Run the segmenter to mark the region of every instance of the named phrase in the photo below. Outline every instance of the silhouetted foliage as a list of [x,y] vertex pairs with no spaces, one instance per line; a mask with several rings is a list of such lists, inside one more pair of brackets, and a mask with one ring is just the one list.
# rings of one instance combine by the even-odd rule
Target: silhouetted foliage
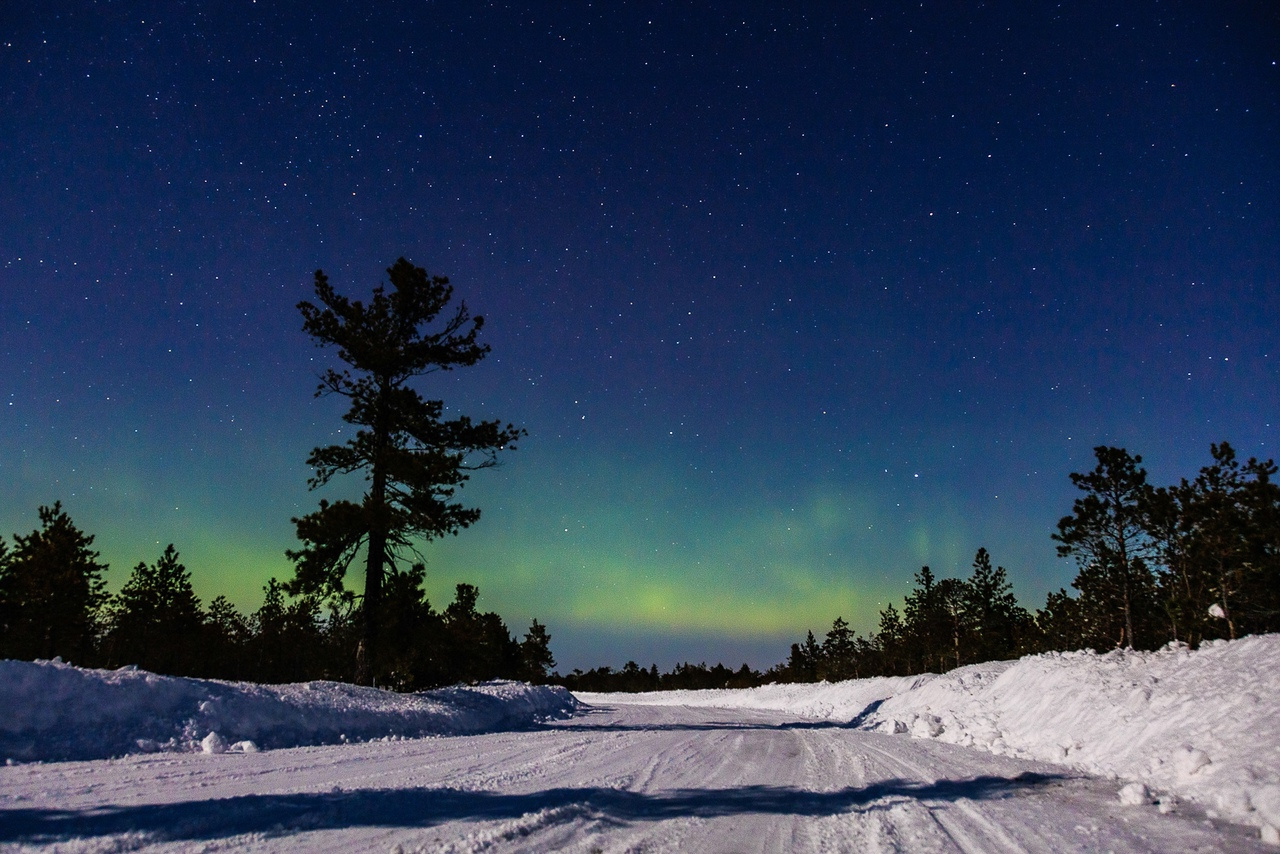
[[315,294],[319,305],[304,301],[298,304],[305,330],[319,346],[334,346],[345,369],[329,369],[322,375],[316,396],[335,394],[351,401],[343,420],[357,428],[345,443],[314,448],[307,461],[316,471],[309,484],[314,489],[328,484],[335,475],[362,472],[370,485],[361,502],[321,500],[319,510],[294,520],[303,548],[289,552],[297,567],[288,592],[305,596],[343,597],[347,570],[360,553],[365,554],[365,576],[355,679],[367,685],[384,669],[378,662],[384,585],[388,570],[420,541],[457,533],[479,519],[480,511],[454,501],[455,494],[474,470],[496,465],[496,451],[512,448],[525,431],[496,421],[473,422],[467,415],[445,420],[443,401],[424,399],[409,383],[427,374],[476,364],[490,351],[476,340],[484,322],[462,303],[432,331],[427,330],[448,307],[454,292],[445,277],[431,276],[401,257],[388,271],[391,287],[377,286],[369,303],[337,295],[322,270],[315,273]]
[[1045,606],[1036,613],[1035,622],[1039,631],[1040,645],[1039,651],[1075,650],[1084,647],[1083,639],[1085,636],[1083,615],[1084,607],[1079,599],[1071,596],[1066,590],[1061,588],[1056,592],[1051,592],[1047,595]]
[[844,620],[837,618],[824,644],[818,645],[810,631],[804,644],[793,644],[788,661],[765,674],[782,682],[884,675],[904,675],[1037,652],[1127,646],[1150,649],[1172,639],[1196,645],[1203,639],[1280,630],[1280,486],[1272,479],[1278,470],[1273,460],[1240,462],[1227,442],[1211,446],[1212,462],[1193,480],[1168,488],[1150,488],[1140,458],[1120,448],[1095,447],[1096,466],[1091,472],[1070,475],[1083,494],[1053,536],[1060,554],[1078,560],[1074,596],[1064,589],[1051,593],[1034,617],[1016,601],[1004,567],[993,568],[986,548],[977,550],[970,579],[936,578],[927,566],[917,573],[901,614],[892,603],[879,613],[878,631],[867,638],[851,635]]
[[416,563],[407,571],[389,570],[384,589],[382,634],[386,654],[379,659],[379,671],[375,678],[377,684],[399,690],[413,690],[421,686],[442,684],[449,679],[448,651],[445,646],[445,636],[442,616],[433,609],[424,591],[425,569],[424,564]]
[[550,636],[545,626],[534,619],[520,646],[521,668],[519,678],[532,684],[542,684],[546,682],[556,664],[554,657],[550,649]]
[[189,573],[179,561],[176,549],[171,543],[154,565],[139,562],[118,594],[112,598],[106,612],[107,631],[103,642],[106,664],[113,667],[131,663],[152,672],[178,675],[193,675],[206,670],[203,658],[208,652],[200,603],[193,590]]
[[828,681],[886,675],[909,675],[931,669],[943,670],[969,663],[1007,657],[1036,649],[1038,634],[1032,616],[1015,601],[1004,567],[992,568],[989,553],[981,548],[975,557],[973,575],[967,580],[952,578],[937,579],[926,565],[915,576],[915,585],[906,597],[902,613],[891,603],[879,613],[879,631],[869,637],[857,636],[842,617],[836,617],[822,644],[809,632],[803,644],[792,644],[788,662],[766,672],[763,678],[786,682]]
[[96,646],[100,629],[101,609],[107,598],[103,576],[108,566],[99,562],[99,553],[91,549],[94,537],[83,533],[63,510],[59,501],[51,507],[41,506],[38,510],[41,527],[26,536],[14,534],[15,548],[0,560],[0,657],[26,659],[58,657],[84,666],[96,663]]
[[549,681],[566,687],[573,691],[604,692],[626,692],[631,693],[659,690],[697,690],[756,687],[766,682],[766,676],[753,670],[745,662],[736,672],[720,663],[710,667],[704,662],[696,665],[686,663],[677,664],[669,673],[659,674],[656,664],[645,670],[633,661],[628,661],[621,670],[616,671],[607,665],[587,671],[575,670],[566,676],[553,675]]
[[521,664],[519,644],[511,637],[505,624],[496,613],[480,613],[475,609],[479,590],[470,584],[458,584],[454,601],[444,611],[444,621],[449,647],[455,652],[449,663],[448,682],[467,682],[495,678],[512,678],[519,674]]
[[328,671],[324,627],[320,619],[320,607],[317,598],[302,596],[287,602],[283,585],[273,577],[264,588],[264,602],[252,617],[254,632],[248,647],[249,656],[253,664],[254,681],[273,683],[297,681],[301,678],[340,678],[346,674]]
[[786,675],[787,681],[800,682],[813,682],[819,680],[822,661],[821,647],[814,637],[813,632],[809,631],[803,644],[792,644],[789,658],[784,668]]
[[907,655],[908,670],[912,672],[941,671],[946,670],[949,648],[949,622],[940,589],[929,567],[925,565],[915,576],[916,585],[904,600],[904,645]]
[[1206,638],[1231,637],[1276,626],[1280,608],[1278,586],[1276,518],[1280,513],[1280,489],[1270,478],[1277,472],[1273,461],[1240,463],[1229,443],[1211,445],[1213,464],[1203,467],[1193,482],[1183,480],[1178,486],[1154,490],[1147,505],[1148,526],[1165,568],[1158,582],[1173,638],[1195,644]]
[[222,679],[239,680],[252,679],[254,675],[248,666],[247,652],[254,635],[250,620],[244,615],[224,596],[220,595],[210,602],[204,626],[205,652],[201,659],[203,669],[199,675]]
[[881,653],[881,675],[906,675],[912,672],[906,650],[908,646],[907,629],[894,605],[890,603],[879,615],[879,632],[874,636]]
[[[922,566],[900,609],[892,602],[880,611],[876,633],[861,637],[839,616],[820,642],[811,631],[790,649],[789,660],[766,671],[682,662],[667,673],[629,661],[618,671],[608,666],[558,675],[546,627],[535,619],[521,643],[497,614],[478,611],[479,589],[459,583],[452,603],[438,613],[424,594],[425,567],[417,562],[406,571],[384,561],[379,620],[385,651],[369,678],[384,686],[406,691],[503,677],[553,683],[584,691],[637,691],[749,687],[774,682],[803,682],[911,674],[1042,651],[1118,647],[1153,648],[1171,639],[1196,645],[1204,640],[1280,630],[1280,492],[1273,460],[1241,462],[1226,442],[1211,446],[1212,461],[1193,480],[1158,489],[1148,486],[1140,458],[1118,448],[1097,447],[1095,470],[1070,477],[1083,494],[1053,536],[1061,554],[1078,560],[1073,594],[1064,589],[1050,593],[1034,617],[1016,602],[1006,569],[995,566],[985,547],[977,550],[969,579],[938,577]],[[274,682],[353,678],[369,599],[339,587],[292,596],[274,577],[265,587],[263,605],[247,618],[221,595],[202,613],[186,570],[172,544],[154,565],[138,564],[116,597],[106,596],[94,542],[57,505],[39,508],[42,529],[0,544],[0,656],[23,658],[63,656],[79,663],[134,664],[161,672]]]
[[857,665],[855,637],[847,622],[841,617],[837,617],[833,622],[832,628],[828,631],[823,641],[817,675],[822,679],[828,681],[838,681],[855,677],[858,669]]
[[970,639],[971,646],[965,663],[1007,659],[1033,650],[1038,646],[1033,618],[1016,600],[1004,566],[992,568],[989,554],[985,548],[979,548],[973,563],[973,571],[963,590],[963,609],[966,631]]
[[1082,567],[1074,585],[1081,593],[1081,641],[1082,645],[1149,646],[1159,630],[1155,618],[1155,577],[1148,563],[1154,552],[1144,512],[1150,490],[1144,469],[1139,467],[1142,458],[1117,447],[1099,446],[1093,449],[1098,462],[1092,472],[1070,474],[1071,482],[1085,494],[1075,500],[1072,514],[1061,519],[1053,539],[1059,542],[1058,555],[1074,557]]
[[[138,563],[115,596],[107,596],[103,574],[107,568],[90,548],[94,538],[81,532],[57,504],[39,509],[42,527],[28,536],[15,536],[16,550],[0,537],[0,657],[27,659],[62,657],[81,665],[136,666],[156,673],[277,683],[323,679],[353,681],[364,603],[349,592],[323,599],[318,595],[291,596],[275,577],[264,586],[262,605],[246,617],[224,596],[217,596],[204,612],[175,546],[170,544],[154,564]],[[424,592],[425,567],[419,562],[403,572],[390,565],[385,578],[382,627],[389,654],[380,659],[373,677],[380,686],[401,690],[418,690],[456,683],[504,679],[546,680],[555,663],[546,626],[534,619],[522,643],[514,639],[499,615],[477,610],[479,590],[471,584],[458,584],[455,599],[442,613],[433,609]]]

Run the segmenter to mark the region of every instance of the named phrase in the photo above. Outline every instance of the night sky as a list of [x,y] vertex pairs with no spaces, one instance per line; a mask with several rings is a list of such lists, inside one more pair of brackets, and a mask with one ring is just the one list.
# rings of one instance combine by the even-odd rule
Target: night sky
[[441,608],[464,580],[521,635],[534,615],[549,626],[561,671],[627,660],[777,664],[810,627],[820,636],[838,614],[865,632],[922,565],[966,576],[976,548],[987,546],[1031,609],[1076,574],[1056,556],[1049,536],[1075,496],[1067,474],[1092,468],[1092,446],[1111,443],[1142,454],[1155,483],[1192,476],[1224,438],[1246,456],[1277,457],[1280,387],[1280,6],[1264,2],[806,4],[166,2],[3,3],[0,19],[0,533],[31,532],[39,505],[60,500],[110,563],[110,586],[175,542],[205,601],[222,592],[252,611],[269,576],[290,576],[291,518],[315,507],[304,460],[312,446],[343,440],[340,400],[312,398],[318,372],[336,359],[307,340],[296,308],[322,267],[342,294],[366,295],[399,255],[444,276],[486,324],[489,359],[421,386],[458,411],[526,426],[530,437],[463,493],[484,515],[474,528],[426,547],[430,599]]

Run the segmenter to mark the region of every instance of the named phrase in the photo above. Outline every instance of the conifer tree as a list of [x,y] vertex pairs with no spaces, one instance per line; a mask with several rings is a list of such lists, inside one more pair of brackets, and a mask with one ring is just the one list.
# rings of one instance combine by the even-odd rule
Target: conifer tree
[[273,683],[288,682],[341,675],[325,672],[325,646],[320,624],[318,601],[312,596],[301,596],[287,603],[284,596],[284,586],[273,576],[264,588],[264,602],[252,618],[254,633],[250,646],[254,671],[254,681]]
[[441,684],[447,679],[449,651],[445,647],[442,617],[432,608],[423,588],[426,570],[420,561],[404,572],[390,567],[385,579],[382,626],[384,654],[379,660],[378,683],[396,690],[416,690]]
[[1147,561],[1153,551],[1144,523],[1144,507],[1150,490],[1144,469],[1140,468],[1141,456],[1131,455],[1122,448],[1099,446],[1094,449],[1097,465],[1092,472],[1070,474],[1071,482],[1085,494],[1075,500],[1072,514],[1061,519],[1053,539],[1061,544],[1056,548],[1060,556],[1077,558],[1081,572],[1073,586],[1081,591],[1082,609],[1096,619],[1085,630],[1100,638],[1111,637],[1116,646],[1146,645],[1153,638],[1138,636],[1139,629],[1149,630],[1154,608],[1154,577]]
[[833,621],[832,627],[827,633],[822,646],[822,658],[821,677],[830,681],[838,681],[852,678],[856,670],[854,634],[847,622],[840,616]]
[[91,549],[94,538],[76,527],[58,501],[51,507],[42,506],[37,510],[42,527],[26,536],[14,535],[15,547],[0,563],[0,657],[22,659],[53,658],[57,655],[80,665],[92,665],[100,624],[100,610],[107,598],[103,576],[108,566],[99,562],[99,553]]
[[920,672],[935,667],[940,671],[945,670],[945,656],[951,646],[951,635],[947,613],[944,606],[938,583],[929,566],[924,566],[914,577],[915,587],[904,600],[904,641],[909,655],[914,655],[919,664],[919,671],[913,671],[908,661],[908,672]]
[[802,660],[805,664],[806,676],[806,681],[817,681],[822,677],[819,671],[821,659],[821,646],[809,630],[802,648]]
[[174,675],[195,675],[199,667],[203,644],[203,618],[200,603],[193,590],[189,573],[179,560],[175,547],[171,543],[154,565],[139,563],[108,607],[108,629],[105,641],[107,659],[111,666],[133,664],[153,672]]
[[990,556],[985,548],[979,548],[973,563],[973,573],[965,584],[964,597],[964,610],[975,648],[972,653],[974,660],[984,661],[1010,658],[1019,653],[1020,636],[1025,633],[1031,621],[1029,613],[1018,604],[1004,568],[999,566],[993,569]]
[[1213,599],[1208,579],[1192,566],[1190,551],[1192,532],[1191,517],[1186,508],[1192,500],[1193,488],[1184,477],[1179,485],[1150,489],[1145,502],[1144,525],[1151,538],[1156,557],[1162,568],[1157,581],[1158,592],[1168,621],[1171,639],[1197,646],[1209,627],[1208,603]]
[[368,303],[338,295],[322,271],[315,272],[315,302],[299,302],[304,330],[321,346],[335,347],[346,368],[324,372],[316,396],[337,395],[351,402],[344,420],[356,429],[346,443],[316,447],[307,461],[315,470],[310,487],[322,487],[339,474],[362,473],[369,485],[361,501],[321,501],[318,511],[294,520],[303,548],[289,553],[297,568],[288,592],[336,595],[344,591],[346,571],[361,552],[365,557],[361,639],[357,658],[356,681],[369,683],[375,670],[385,569],[414,548],[415,542],[457,533],[479,519],[480,511],[453,500],[471,471],[496,465],[496,451],[512,448],[525,431],[496,421],[475,421],[464,415],[446,420],[443,401],[425,399],[410,383],[426,375],[477,364],[490,350],[477,340],[484,318],[470,315],[464,302],[446,315],[454,291],[445,277],[431,276],[401,257],[388,271],[391,288],[377,287]]
[[1244,468],[1251,479],[1244,485],[1243,498],[1250,519],[1248,557],[1244,581],[1244,597],[1247,607],[1242,611],[1243,631],[1258,633],[1280,631],[1280,483],[1273,479],[1280,469],[1273,460],[1259,461],[1251,457]]
[[1045,606],[1037,611],[1035,620],[1042,651],[1061,651],[1082,649],[1088,645],[1085,635],[1084,622],[1080,600],[1072,596],[1064,589],[1060,588],[1057,592],[1048,592]]
[[205,620],[205,631],[208,638],[208,647],[204,656],[204,666],[200,675],[225,679],[246,679],[252,675],[246,661],[246,652],[253,636],[249,621],[230,601],[225,595],[219,595],[210,602]]
[[966,585],[964,581],[954,578],[944,578],[939,581],[937,587],[938,606],[944,633],[944,640],[949,642],[949,651],[939,650],[939,667],[945,669],[944,659],[958,667],[963,663],[974,660],[971,645],[972,627],[965,607],[966,597]]
[[1280,542],[1268,523],[1280,505],[1280,493],[1271,478],[1277,471],[1273,462],[1251,459],[1243,465],[1227,442],[1210,446],[1214,462],[1203,468],[1192,484],[1184,482],[1180,491],[1186,564],[1184,571],[1192,580],[1191,590],[1201,592],[1202,600],[1190,602],[1194,615],[1205,621],[1210,607],[1214,607],[1225,633],[1206,626],[1210,636],[1234,638],[1247,631],[1264,631],[1274,625],[1276,555]]
[[[534,684],[541,684],[545,682],[556,663],[549,647],[550,635],[544,625],[534,619],[520,646],[521,668],[522,666],[521,679]],[[641,671],[645,678],[641,681],[647,682],[648,673]]]
[[478,589],[473,585],[463,583],[456,586],[455,600],[445,610],[443,615],[450,658],[449,682],[458,681],[473,682],[496,678],[513,678],[519,675],[521,663],[520,646],[510,635],[507,626],[495,612],[477,612]]
[[896,607],[891,602],[879,615],[878,631],[876,637],[883,656],[884,675],[906,675],[912,672],[905,648],[906,636],[906,628]]
[[815,682],[820,678],[819,669],[821,658],[821,646],[810,630],[803,644],[791,644],[790,655],[786,666],[792,682]]

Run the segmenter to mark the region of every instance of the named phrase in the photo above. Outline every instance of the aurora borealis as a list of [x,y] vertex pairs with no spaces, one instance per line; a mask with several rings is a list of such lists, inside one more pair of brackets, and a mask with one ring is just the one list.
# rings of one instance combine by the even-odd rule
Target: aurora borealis
[[306,340],[296,308],[322,267],[342,294],[368,293],[399,255],[449,278],[473,312],[485,315],[489,359],[422,387],[460,411],[523,425],[530,437],[463,492],[485,515],[470,531],[424,547],[432,602],[443,607],[457,581],[479,584],[482,604],[521,632],[534,615],[549,626],[561,670],[638,660],[776,664],[792,641],[842,615],[864,632],[922,564],[964,575],[978,546],[987,546],[1029,608],[1075,575],[1048,538],[1074,497],[1067,473],[1091,466],[1091,447],[1111,443],[1142,454],[1155,483],[1193,476],[1214,441],[1229,440],[1243,456],[1275,457],[1280,381],[1280,13],[1261,4],[875,4],[798,11],[785,5],[383,3],[36,3],[0,12],[0,533],[30,532],[38,505],[60,500],[109,561],[111,585],[174,542],[205,601],[221,592],[251,610],[269,576],[288,577],[293,517],[314,507],[304,458],[343,428],[338,402],[312,399],[317,370],[335,359]]

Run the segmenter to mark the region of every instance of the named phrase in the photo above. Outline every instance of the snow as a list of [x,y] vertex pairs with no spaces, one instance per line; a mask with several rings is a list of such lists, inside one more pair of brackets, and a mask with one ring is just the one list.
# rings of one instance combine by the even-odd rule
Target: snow
[[1155,652],[1130,651],[1054,653],[963,667],[941,675],[855,680],[833,684],[768,686],[736,691],[663,692],[643,695],[578,695],[587,703],[614,702],[752,709],[785,709],[812,719],[848,722],[865,729],[973,747],[1003,755],[1062,764],[1087,773],[1121,778],[1148,787],[1166,806],[1182,798],[1202,805],[1211,814],[1261,827],[1265,839],[1274,837],[1280,825],[1280,634],[1206,643],[1196,652],[1175,644]]
[[136,670],[84,670],[56,662],[0,662],[0,755],[14,764],[0,768],[0,849],[8,845],[65,851],[205,849],[404,851],[673,850],[1195,850],[1264,851],[1280,845],[1280,634],[1161,651],[1051,654],[961,668],[946,674],[740,690],[572,696],[563,690],[504,682],[404,695],[326,682],[268,686],[158,676]]
[[1267,854],[1258,830],[1208,819],[1191,805],[1166,815],[1151,805],[1124,805],[1117,781],[1077,774],[1047,763],[1000,756],[931,739],[887,735],[827,722],[806,721],[788,712],[616,704],[515,732],[304,747],[245,755],[189,753],[133,755],[107,761],[32,763],[0,768],[0,850],[55,851],[64,854],[130,850],[161,852],[225,851],[343,852],[750,851],[778,854],[795,851],[1116,852],[1214,851]]
[[1152,800],[1150,792],[1144,784],[1137,782],[1133,782],[1122,787],[1119,792],[1119,799],[1121,803],[1127,806],[1137,806],[1150,804]]
[[332,682],[268,685],[161,676],[132,668],[111,671],[82,669],[59,662],[0,662],[0,759],[12,761],[87,760],[150,752],[250,753],[265,749],[435,735],[452,735],[522,728],[552,717],[569,715],[580,705],[566,690],[556,687],[537,687],[511,682],[492,682],[473,687],[458,686],[408,695]]

